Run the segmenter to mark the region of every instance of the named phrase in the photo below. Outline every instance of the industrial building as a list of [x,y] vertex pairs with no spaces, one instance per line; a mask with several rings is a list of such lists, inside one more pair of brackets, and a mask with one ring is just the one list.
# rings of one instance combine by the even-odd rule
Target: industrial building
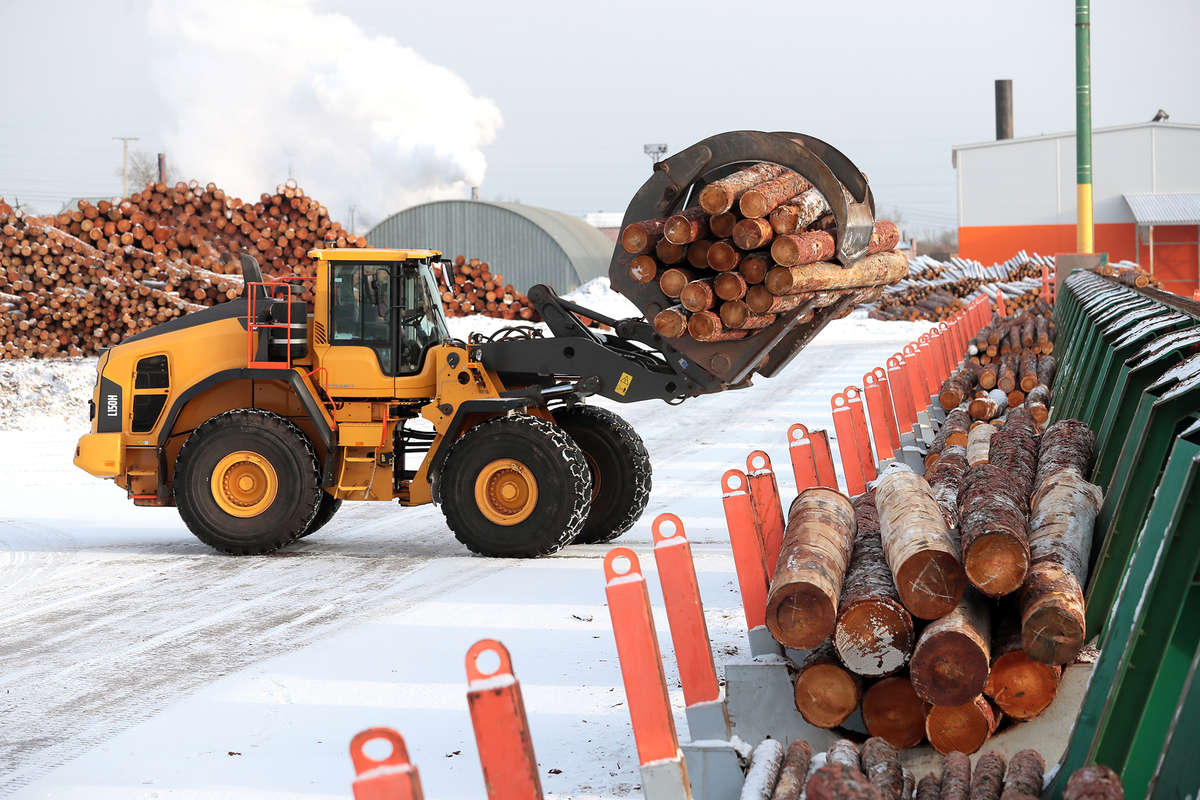
[[492,268],[523,293],[536,283],[546,283],[559,292],[569,291],[594,278],[607,275],[615,243],[605,234],[582,219],[558,211],[516,203],[469,200],[444,200],[410,207],[383,220],[367,233],[368,242],[374,247],[393,248],[415,247],[436,249],[451,257],[457,254],[486,259]]
[[[1095,250],[1108,253],[1111,260],[1130,259],[1138,262],[1170,291],[1189,296],[1197,289],[1200,269],[1200,125],[1151,122],[1094,129],[1093,136]],[[1075,134],[1066,132],[954,146],[952,159],[956,172],[959,254],[988,263],[1003,261],[1021,249],[1048,255],[1075,251],[1076,191]]]

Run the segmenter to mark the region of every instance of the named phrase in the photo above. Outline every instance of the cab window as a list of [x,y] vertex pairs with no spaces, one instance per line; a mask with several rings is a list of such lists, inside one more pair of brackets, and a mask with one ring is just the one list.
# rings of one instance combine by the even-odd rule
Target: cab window
[[405,265],[401,272],[399,297],[401,313],[400,322],[400,374],[412,374],[420,371],[428,348],[450,338],[444,322],[444,313],[439,295],[432,284],[429,271],[414,265]]
[[384,374],[393,374],[393,335],[390,321],[392,301],[392,284],[389,265],[342,263],[331,264],[331,276],[332,344],[361,345],[374,349]]

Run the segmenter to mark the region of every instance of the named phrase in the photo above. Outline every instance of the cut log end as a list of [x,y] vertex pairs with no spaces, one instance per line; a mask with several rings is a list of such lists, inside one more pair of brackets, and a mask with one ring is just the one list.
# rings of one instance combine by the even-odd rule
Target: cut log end
[[1030,657],[1045,664],[1058,665],[1069,663],[1081,649],[1085,634],[1085,625],[1082,617],[1067,608],[1045,605],[1022,614],[1022,647]]
[[927,640],[923,638],[910,666],[912,681],[916,690],[924,699],[942,706],[954,706],[964,704],[983,692],[989,672],[988,654],[986,650],[981,650],[976,639],[956,631],[941,631],[937,636]]
[[975,539],[967,553],[963,564],[969,583],[988,597],[1000,597],[1011,593],[1020,588],[1028,572],[1030,555],[1028,544],[1010,533],[1002,531],[984,534]]
[[862,698],[862,717],[869,733],[883,739],[896,748],[914,747],[924,740],[924,724],[928,706],[916,693],[907,677],[901,676],[892,676],[880,680],[867,689]]
[[794,583],[785,596],[781,596],[768,612],[768,627],[778,642],[795,649],[810,649],[822,643],[833,632],[836,610],[827,594],[821,588]]
[[914,633],[910,614],[892,600],[882,598],[860,602],[839,612],[834,635],[834,643],[840,658],[855,673],[870,677],[887,675],[903,667],[912,651],[914,643]]
[[970,702],[955,706],[934,706],[926,718],[926,734],[932,746],[941,753],[959,752],[969,754],[977,752],[990,738],[998,723],[997,716],[985,698],[977,697]]
[[906,608],[915,616],[927,620],[937,619],[951,612],[959,604],[967,583],[963,569],[953,553],[928,549],[914,554],[901,565],[896,577],[897,589]]
[[808,724],[827,729],[835,727],[844,723],[859,705],[861,691],[859,682],[845,669],[836,664],[825,663],[815,665],[802,671],[797,678],[794,689],[795,705]]
[[1022,650],[1014,650],[1000,656],[994,661],[988,679],[985,692],[1003,713],[1016,720],[1028,720],[1036,718],[1051,704],[1057,692],[1061,675],[1061,668],[1056,665],[1045,664],[1031,658]]

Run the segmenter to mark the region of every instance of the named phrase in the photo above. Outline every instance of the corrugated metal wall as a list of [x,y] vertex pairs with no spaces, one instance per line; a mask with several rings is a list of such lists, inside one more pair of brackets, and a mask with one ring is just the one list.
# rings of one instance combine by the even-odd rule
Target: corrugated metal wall
[[[576,265],[568,255],[566,250],[578,251],[578,241],[566,242],[566,249],[545,229],[526,217],[500,205],[481,201],[438,201],[409,208],[387,218],[367,233],[368,243],[377,247],[440,249],[449,259],[458,254],[487,261],[493,273],[500,273],[522,293],[535,283],[546,283],[559,292],[569,291],[598,274],[596,265],[602,262],[605,271],[613,245],[600,233],[583,221],[560,213],[529,207],[540,215],[554,215],[552,222],[572,228],[574,222],[598,236],[607,252],[598,254],[591,252]],[[578,230],[590,242],[589,232]]]

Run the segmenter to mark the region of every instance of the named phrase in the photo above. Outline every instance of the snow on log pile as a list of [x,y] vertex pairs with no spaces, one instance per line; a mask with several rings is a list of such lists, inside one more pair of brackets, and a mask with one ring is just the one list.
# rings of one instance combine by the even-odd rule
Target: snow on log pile
[[[327,242],[340,247],[367,245],[364,238],[352,236],[330,217],[328,210],[290,181],[250,202],[230,196],[212,184],[151,184],[127,198],[93,204],[86,201],[53,217],[26,217],[0,200],[0,351],[0,358],[88,355],[154,325],[202,307],[240,297],[243,286],[237,254],[244,251],[257,258],[265,276],[280,278],[313,273],[308,251]],[[300,287],[300,297],[310,300],[308,287]]]
[[[1095,453],[1095,435],[1082,421],[1061,420],[1043,430],[1054,382],[1053,324],[1042,314],[1025,312],[997,319],[972,339],[970,349],[935,399],[947,412],[925,457],[923,476],[903,464],[888,464],[866,492],[850,500],[827,488],[806,488],[796,500],[770,588],[767,629],[786,647],[812,649],[797,662],[794,704],[814,727],[837,728],[859,707],[867,732],[900,749],[928,741],[938,752],[977,752],[1004,725],[1036,718],[1053,702],[1065,666],[1074,662],[1084,646],[1084,597],[1093,525],[1103,499],[1099,488],[1088,482]],[[998,413],[971,413],[985,391],[998,389]]]
[[[755,749],[741,796],[742,800],[967,800],[1020,800],[1041,797],[1045,782],[1045,760],[1033,749],[1018,750],[1009,761],[993,750],[979,757],[973,771],[970,759],[962,751],[950,751],[944,757],[939,774],[932,771],[919,779],[901,765],[898,750],[880,737],[870,737],[861,746],[848,739],[839,739],[830,744],[827,751],[814,753],[810,744],[803,740],[792,741],[784,758],[782,745],[768,738]],[[1066,798],[1102,797],[1106,800],[1123,800],[1124,795],[1119,776],[1103,765],[1088,765],[1077,770],[1067,781]]]

